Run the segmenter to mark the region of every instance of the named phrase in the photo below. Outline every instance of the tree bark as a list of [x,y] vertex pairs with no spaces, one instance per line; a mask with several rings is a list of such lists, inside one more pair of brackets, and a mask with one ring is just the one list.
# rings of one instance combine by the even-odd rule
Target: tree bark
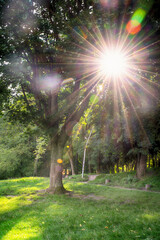
[[160,169],[160,159],[158,157],[158,166]]
[[148,157],[149,165],[148,163],[150,169],[150,153]]
[[71,167],[72,175],[75,175],[74,164],[73,163],[73,159],[69,154],[69,158]]
[[157,153],[155,157],[156,166],[155,166],[157,169],[158,165],[158,160]]
[[152,154],[152,167],[155,168],[155,164],[154,157]]
[[92,128],[86,142],[84,150],[84,153],[82,167],[82,179],[84,175],[85,159],[86,155],[86,150],[88,143],[89,139],[90,139],[93,129],[94,128]]
[[145,177],[146,171],[146,162],[147,156],[146,155],[140,154],[137,161],[136,175],[138,179],[141,179],[144,175]]
[[116,170],[118,174],[119,172],[119,163],[117,161],[117,167]]
[[62,159],[63,149],[63,147],[59,144],[52,141],[51,142],[51,157],[50,174],[50,185],[48,189],[47,190],[48,192],[56,194],[61,194],[65,193],[66,190],[65,189],[63,186],[62,179],[62,173],[63,167],[62,169],[62,164],[57,162],[58,159]]
[[34,176],[37,176],[38,168],[38,159],[35,159],[34,168]]

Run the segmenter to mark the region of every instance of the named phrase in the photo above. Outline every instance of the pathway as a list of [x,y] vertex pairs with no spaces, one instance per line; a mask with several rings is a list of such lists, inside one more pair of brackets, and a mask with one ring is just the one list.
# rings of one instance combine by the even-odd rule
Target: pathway
[[[95,184],[91,183],[94,185],[101,186],[105,186],[111,188],[121,189],[126,190],[140,191],[147,192],[156,193],[160,194],[160,192],[154,191],[143,189],[129,188],[127,188],[119,186],[109,186],[106,184]],[[80,183],[89,184],[90,181],[86,181],[88,182],[78,182]]]

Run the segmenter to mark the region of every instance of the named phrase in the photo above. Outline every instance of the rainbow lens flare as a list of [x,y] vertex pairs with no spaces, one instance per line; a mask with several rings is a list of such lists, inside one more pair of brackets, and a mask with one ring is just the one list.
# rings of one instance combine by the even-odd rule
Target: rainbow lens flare
[[148,1],[142,1],[144,0],[140,1],[140,6],[134,13],[131,19],[127,24],[126,26],[126,30],[127,30],[129,34],[135,35],[136,34],[140,31],[142,27],[142,23],[144,20],[153,3],[153,1],[152,0]]
[[126,31],[127,30],[129,34],[135,35],[137,33],[141,30],[141,24],[136,20],[131,20],[127,23],[126,27]]

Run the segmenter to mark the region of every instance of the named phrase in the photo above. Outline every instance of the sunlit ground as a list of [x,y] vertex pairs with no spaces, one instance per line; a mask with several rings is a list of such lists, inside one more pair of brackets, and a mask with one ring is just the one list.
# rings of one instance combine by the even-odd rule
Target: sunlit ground
[[51,239],[66,240],[93,239],[97,240],[108,239],[114,240],[131,239],[154,239],[158,240],[160,233],[159,224],[160,214],[160,210],[159,194],[155,193],[134,191],[130,191],[119,189],[114,189],[104,186],[87,185],[82,183],[65,182],[66,189],[74,190],[74,194],[83,195],[93,194],[97,196],[103,196],[103,200],[86,199],[76,198],[68,196],[41,194],[43,193],[35,193],[35,190],[46,188],[49,184],[49,179],[43,178],[22,178],[24,179],[0,181],[0,189],[1,193],[0,202],[0,239],[5,240],[18,240],[22,239],[33,240],[46,240]]

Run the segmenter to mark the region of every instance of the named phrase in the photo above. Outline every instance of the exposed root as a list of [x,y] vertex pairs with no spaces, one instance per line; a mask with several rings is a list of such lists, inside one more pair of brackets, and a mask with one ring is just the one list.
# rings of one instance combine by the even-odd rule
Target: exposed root
[[46,192],[50,194],[64,194],[68,191],[63,187],[59,187],[53,188],[55,187],[50,187],[46,189]]

